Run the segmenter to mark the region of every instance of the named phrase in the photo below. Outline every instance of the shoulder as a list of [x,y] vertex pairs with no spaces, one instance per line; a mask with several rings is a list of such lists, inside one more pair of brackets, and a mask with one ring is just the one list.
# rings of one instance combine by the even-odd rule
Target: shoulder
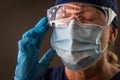
[[62,73],[64,71],[64,67],[62,66],[60,67],[53,67],[48,69],[46,73],[46,75],[57,75],[58,73]]
[[119,72],[110,80],[120,80],[120,72]]
[[47,80],[67,80],[66,77],[66,75],[64,69],[66,69],[62,66],[60,67],[53,67],[48,69],[45,75],[44,79]]

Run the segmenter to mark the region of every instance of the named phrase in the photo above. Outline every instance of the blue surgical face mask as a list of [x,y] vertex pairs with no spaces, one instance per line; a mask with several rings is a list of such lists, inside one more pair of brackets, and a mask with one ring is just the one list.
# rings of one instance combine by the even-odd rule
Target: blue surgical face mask
[[102,26],[91,24],[81,24],[74,20],[71,20],[71,21],[67,27],[63,28],[55,28],[53,31],[51,38],[51,46],[56,50],[57,54],[61,59],[64,65],[68,68],[75,71],[82,71],[90,67],[95,63],[102,57],[103,53],[107,47],[107,46],[103,49],[101,49],[101,44],[100,40],[103,28]]

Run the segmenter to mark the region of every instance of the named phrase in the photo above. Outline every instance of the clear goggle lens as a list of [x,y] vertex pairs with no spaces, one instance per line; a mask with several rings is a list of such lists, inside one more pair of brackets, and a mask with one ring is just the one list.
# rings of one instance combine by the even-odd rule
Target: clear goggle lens
[[68,27],[66,26],[70,23],[71,19],[72,21],[73,19],[82,24],[93,24],[102,26],[106,26],[110,25],[110,24],[115,17],[116,15],[114,11],[112,9],[104,7],[97,6],[88,4],[80,3],[69,3],[67,4],[62,4],[52,7],[51,8],[47,10],[47,15],[49,22],[50,26],[53,27]]

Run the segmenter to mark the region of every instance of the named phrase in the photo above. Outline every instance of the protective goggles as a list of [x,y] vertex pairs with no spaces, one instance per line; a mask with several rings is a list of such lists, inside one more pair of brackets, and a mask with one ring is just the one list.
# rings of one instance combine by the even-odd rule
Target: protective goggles
[[98,6],[89,4],[80,3],[74,2],[70,2],[72,3],[62,4],[58,5],[50,8],[50,9],[47,10],[47,15],[49,22],[50,26],[53,27],[63,27],[61,28],[67,27],[67,26],[70,22],[70,21],[74,19],[75,20],[81,24],[91,24],[103,26],[107,26],[110,25],[113,20],[116,16],[116,14],[112,9],[105,7]]

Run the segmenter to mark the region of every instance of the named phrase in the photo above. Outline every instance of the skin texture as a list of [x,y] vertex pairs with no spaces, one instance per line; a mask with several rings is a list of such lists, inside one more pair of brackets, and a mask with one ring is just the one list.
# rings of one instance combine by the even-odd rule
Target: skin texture
[[[116,74],[120,71],[119,69],[112,65],[107,61],[107,50],[109,49],[106,49],[103,54],[103,57],[96,63],[86,70],[84,71],[78,72],[80,71],[76,72],[75,72],[71,70],[66,67],[65,66],[65,71],[67,76],[69,80],[109,80]],[[109,26],[108,26],[105,28],[104,29],[102,33],[101,40],[100,39],[101,43],[101,47],[103,50],[106,46],[106,45],[110,46],[108,45],[113,44],[117,37],[118,32],[116,28],[114,28],[112,24]],[[88,8],[91,9],[92,12],[96,11],[97,14],[98,12],[99,17],[98,15],[99,19],[98,17],[99,20],[96,20],[92,22],[94,23],[100,24],[98,23],[105,19],[104,16],[105,18],[104,14],[99,10],[94,8],[92,8]],[[84,15],[88,14],[87,13],[85,14],[80,14],[84,16]],[[86,18],[89,17],[88,15]],[[91,22],[87,22],[90,23],[91,23]],[[93,9],[95,10],[93,11]]]

